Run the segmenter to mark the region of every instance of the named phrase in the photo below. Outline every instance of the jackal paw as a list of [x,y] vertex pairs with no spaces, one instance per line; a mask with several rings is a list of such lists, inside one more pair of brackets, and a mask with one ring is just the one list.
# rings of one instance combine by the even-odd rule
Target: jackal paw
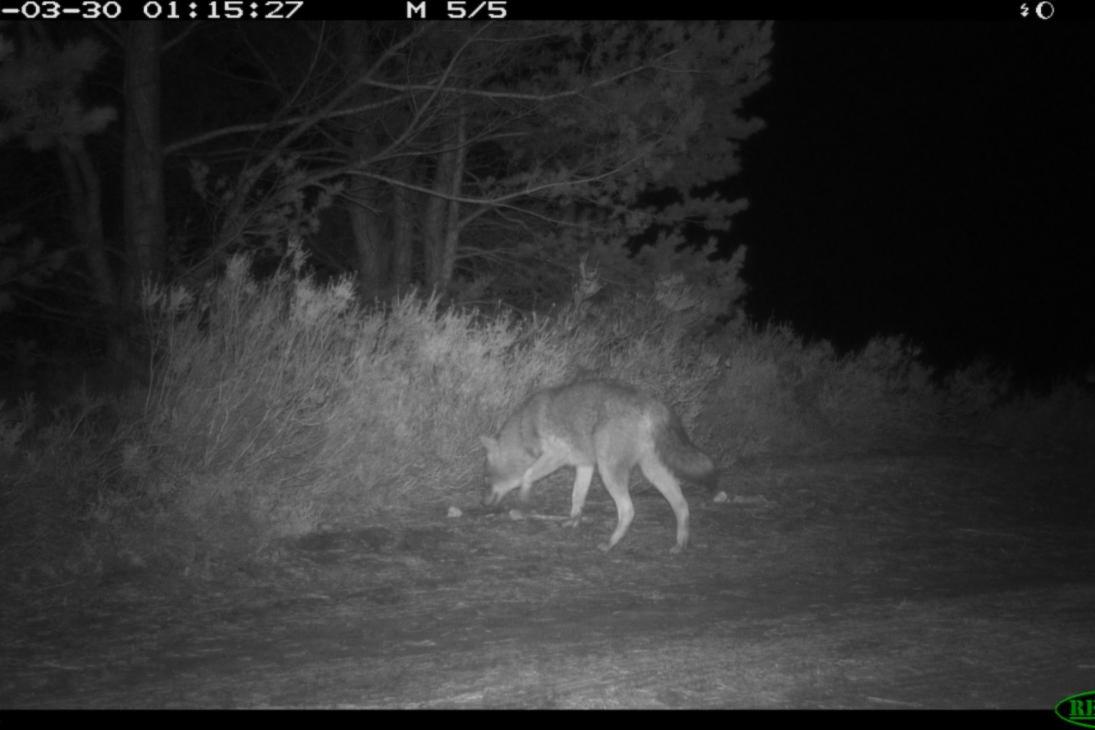
[[566,519],[562,522],[563,527],[575,528],[579,526],[581,519],[581,515],[577,515]]
[[673,546],[669,551],[670,555],[676,555],[681,553],[684,549],[684,545],[678,545]]
[[606,553],[610,551],[612,547],[612,545],[608,543],[602,543],[598,545],[598,549],[602,552]]

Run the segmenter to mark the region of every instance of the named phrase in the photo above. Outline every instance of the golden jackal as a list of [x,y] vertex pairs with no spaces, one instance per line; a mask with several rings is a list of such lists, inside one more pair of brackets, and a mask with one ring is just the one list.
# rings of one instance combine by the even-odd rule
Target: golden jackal
[[691,443],[680,420],[664,403],[627,385],[595,379],[547,389],[535,393],[505,421],[497,438],[480,437],[487,452],[487,474],[491,486],[483,502],[494,506],[508,493],[520,485],[520,499],[525,500],[534,482],[564,466],[576,467],[570,516],[565,525],[578,526],[595,466],[617,509],[618,523],[608,542],[599,547],[606,551],[616,545],[627,531],[635,513],[628,486],[630,472],[636,464],[667,500],[677,517],[676,543],[670,552],[679,553],[689,540],[689,509],[680,488],[678,476],[715,488],[716,470],[711,459]]

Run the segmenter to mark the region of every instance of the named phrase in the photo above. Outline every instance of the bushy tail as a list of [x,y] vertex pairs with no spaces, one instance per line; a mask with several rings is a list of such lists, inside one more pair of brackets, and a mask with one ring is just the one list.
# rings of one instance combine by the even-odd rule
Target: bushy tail
[[654,438],[657,455],[670,470],[677,476],[705,486],[714,493],[717,489],[717,473],[713,461],[690,441],[678,416],[670,411],[667,418],[656,424]]

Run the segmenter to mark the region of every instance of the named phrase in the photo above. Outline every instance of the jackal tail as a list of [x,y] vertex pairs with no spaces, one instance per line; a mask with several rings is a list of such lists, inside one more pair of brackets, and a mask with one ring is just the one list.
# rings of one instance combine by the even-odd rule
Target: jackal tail
[[717,474],[713,460],[691,442],[678,416],[670,411],[667,419],[655,427],[655,446],[658,456],[669,469],[676,475],[706,487],[713,492],[717,489]]

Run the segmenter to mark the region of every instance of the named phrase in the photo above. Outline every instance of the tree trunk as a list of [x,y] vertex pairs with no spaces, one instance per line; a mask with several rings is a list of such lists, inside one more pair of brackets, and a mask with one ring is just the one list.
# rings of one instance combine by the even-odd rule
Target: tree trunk
[[130,349],[121,299],[108,257],[101,216],[101,185],[98,173],[80,139],[56,146],[67,187],[71,220],[74,236],[81,246],[88,269],[93,297],[101,309],[99,314],[106,328],[107,357],[116,364],[128,365]]
[[369,180],[355,176],[347,195],[348,199],[346,207],[351,222],[355,249],[358,258],[359,282],[362,294],[366,298],[381,297],[387,280],[385,273],[387,257],[378,217],[374,210],[376,204],[375,185]]
[[[389,252],[385,236],[385,217],[380,213],[381,191],[378,182],[354,175],[347,194],[347,212],[350,218],[358,264],[358,279],[363,298],[384,298],[388,284],[387,269]],[[358,21],[344,21],[340,26],[343,52],[348,76],[351,80],[367,71],[368,37],[364,24]],[[377,142],[369,128],[376,120],[361,115],[353,121],[359,129],[353,135],[353,154],[357,160],[366,160],[376,152]],[[362,100],[364,93],[358,93],[358,101]]]
[[116,310],[119,300],[115,280],[107,255],[101,216],[101,185],[98,175],[80,139],[56,147],[66,183],[73,232],[82,249],[88,269],[94,300],[106,310]]
[[435,194],[427,201],[425,221],[426,272],[427,286],[433,290],[445,290],[451,282],[454,268],[456,250],[459,240],[459,204],[455,198],[460,192],[466,152],[466,122],[464,113],[460,113],[452,121],[453,133],[451,139],[441,141],[439,145],[445,148],[439,153],[433,188]]
[[455,122],[456,140],[456,156],[452,172],[449,193],[452,197],[447,200],[447,214],[441,274],[442,274],[442,286],[447,287],[453,279],[456,253],[460,235],[459,220],[460,203],[456,200],[462,189],[462,180],[466,157],[466,116],[462,108]]
[[160,61],[162,42],[161,23],[153,21],[134,21],[129,23],[125,38],[125,107],[123,184],[124,188],[125,234],[128,265],[124,281],[126,298],[133,302],[144,278],[159,279],[165,272],[166,251],[163,173],[163,158],[160,123],[161,107]]
[[[391,283],[393,291],[398,294],[410,288],[413,263],[414,241],[413,199],[414,193],[400,186],[393,186],[392,223],[392,250]],[[392,173],[397,179],[410,184],[414,183],[413,164],[405,161]]]

